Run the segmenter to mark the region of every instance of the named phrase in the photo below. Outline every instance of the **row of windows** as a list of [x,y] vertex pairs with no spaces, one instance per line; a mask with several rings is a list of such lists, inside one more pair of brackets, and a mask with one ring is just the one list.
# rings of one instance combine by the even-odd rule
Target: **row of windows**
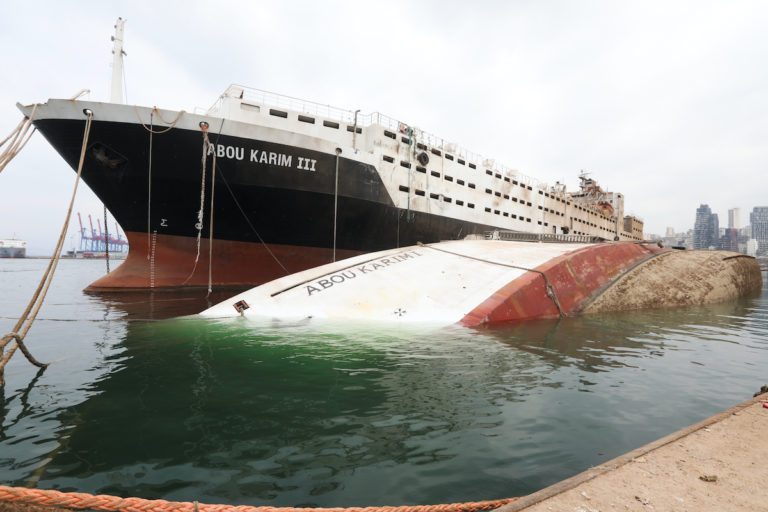
[[[510,180],[510,178],[486,169],[486,174],[513,184],[532,190],[531,186],[519,183],[517,180]],[[552,198],[559,202],[565,203],[571,206],[571,202],[549,193],[539,190],[538,193],[548,198]],[[277,117],[284,118],[288,118],[288,112],[273,108],[269,110],[270,115]],[[297,120],[310,124],[315,124],[316,118],[298,113]],[[327,120],[323,120],[323,126],[334,129],[340,129],[340,123]],[[351,132],[362,133],[362,128],[351,125],[346,125],[346,131]],[[576,204],[575,207],[579,210],[587,212],[590,215],[601,216],[589,209]],[[392,139],[396,139],[396,134],[385,129],[384,135]],[[429,151],[437,156],[444,156],[439,149],[433,148]],[[383,159],[390,163],[394,163],[394,158],[384,154]],[[428,150],[427,146],[421,143],[417,143],[417,148],[423,150]],[[406,168],[410,168],[411,164],[405,161],[401,161],[400,165]],[[407,137],[401,137],[401,141],[410,145],[411,140]],[[454,160],[454,156],[445,152],[445,159]],[[417,165],[416,170],[425,174],[426,169]],[[466,161],[458,157],[457,162],[462,165],[466,165]],[[578,222],[582,222],[594,227],[598,226],[595,224],[576,219]],[[431,174],[436,177],[440,177],[440,173],[432,170]],[[446,175],[444,179],[451,182],[453,181],[453,177]],[[476,165],[470,162],[468,165],[471,169],[476,169]],[[530,207],[531,203],[520,200],[520,204],[525,204]],[[457,184],[461,185],[465,184],[463,180],[457,179]],[[550,210],[557,215],[563,216],[565,215],[554,210]],[[500,192],[494,192],[497,197],[503,196]],[[475,188],[475,184],[469,183],[469,188]],[[508,195],[504,194],[504,199],[511,199]],[[512,197],[512,201],[518,202],[517,198]],[[551,211],[546,208],[543,208],[544,212]],[[486,189],[486,193],[491,193],[490,189]],[[542,209],[540,205],[538,208]]]
[[[273,116],[287,119],[288,115],[288,112],[282,110],[271,108],[268,113]],[[301,122],[311,124],[315,124],[316,119],[313,117],[301,114],[297,114],[297,119]],[[322,123],[324,127],[335,129],[339,129],[341,125],[337,122],[326,120]],[[362,134],[362,128],[351,125],[347,125],[345,129],[349,132],[355,132],[358,134]]]

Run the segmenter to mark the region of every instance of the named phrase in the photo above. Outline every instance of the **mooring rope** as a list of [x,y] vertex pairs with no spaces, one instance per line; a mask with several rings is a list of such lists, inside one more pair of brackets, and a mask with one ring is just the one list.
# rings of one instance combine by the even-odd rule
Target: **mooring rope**
[[157,113],[158,118],[169,126],[162,130],[155,131],[151,124],[149,128],[142,120],[137,106],[134,106],[134,110],[136,114],[137,118],[139,122],[144,128],[146,130],[153,134],[162,134],[167,132],[174,128],[184,113],[187,113],[183,110],[180,110],[177,115],[175,119],[170,123],[164,120],[163,119],[157,107],[153,107],[151,113],[151,118],[154,113]]
[[[42,278],[32,298],[11,332],[0,338],[0,384],[4,384],[4,369],[17,349],[20,348],[31,364],[41,367],[47,366],[34,359],[24,345],[23,341],[34,322],[46,296],[59,261],[69,223],[78,186],[80,181],[93,115],[93,111],[85,110],[87,116],[76,180],[66,216],[56,247]],[[5,355],[3,355],[4,348],[13,341],[14,343]]]
[[[212,273],[213,251],[214,216],[215,181],[216,177],[216,150],[213,154],[211,178],[211,188],[209,214],[209,244],[208,267],[208,287],[207,292],[209,296],[212,292]],[[204,147],[210,147],[211,145],[208,135],[207,129],[203,129],[205,140]]]
[[[205,194],[205,183],[207,164],[207,155],[211,144],[207,133],[208,123],[202,122],[200,126],[203,135],[202,154],[201,162],[202,168],[201,179],[200,208],[197,213],[198,222],[194,225],[197,230],[196,243],[196,255],[192,270],[189,275],[181,285],[185,284],[190,280],[194,274],[199,260],[201,243],[201,238],[204,216]],[[213,165],[215,169],[216,151],[213,151]],[[210,276],[211,255],[209,246],[209,274]],[[212,228],[212,217],[211,219],[211,230]],[[210,281],[209,283],[209,294],[210,292]]]
[[150,260],[152,259],[150,251],[151,243],[151,211],[152,189],[152,165],[153,143],[153,134],[154,136],[153,126],[154,112],[151,112],[150,117],[149,143],[148,166],[148,188],[147,211],[147,259]]
[[107,495],[93,495],[85,493],[66,493],[58,491],[23,488],[19,487],[0,486],[0,501],[45,506],[53,506],[74,509],[85,509],[123,512],[475,512],[495,509],[518,499],[514,498],[473,502],[432,505],[332,508],[297,508],[293,507],[212,505],[196,502],[171,502],[163,500],[147,500],[139,498],[123,498]]
[[504,263],[471,256],[435,247],[431,245],[418,242],[419,246],[461,257],[477,261],[494,265],[537,273],[541,275],[545,283],[545,290],[547,295],[553,302],[557,308],[561,318],[566,316],[559,302],[557,295],[547,276],[543,271]]
[[21,152],[36,130],[36,127],[32,129],[28,136],[27,133],[32,126],[32,122],[38,105],[34,104],[31,113],[29,117],[24,116],[17,126],[0,144],[0,148],[10,141],[8,145],[0,154],[0,173],[15,156]]

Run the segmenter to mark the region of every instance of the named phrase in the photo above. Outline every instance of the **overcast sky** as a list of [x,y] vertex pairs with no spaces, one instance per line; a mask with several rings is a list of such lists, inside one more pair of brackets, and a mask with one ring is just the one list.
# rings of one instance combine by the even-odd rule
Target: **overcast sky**
[[[747,225],[752,207],[768,205],[768,1],[592,1],[411,2],[407,1],[302,2],[30,1],[7,3],[0,18],[0,41],[3,78],[0,82],[0,141],[22,118],[14,105],[72,96],[87,87],[90,100],[109,100],[113,24],[118,16],[127,19],[125,36],[127,103],[185,110],[209,106],[233,82],[352,110],[381,111],[553,185],[558,179],[574,190],[580,169],[588,170],[606,188],[626,194],[626,211],[644,219],[646,233],[663,234],[668,225],[681,232],[693,227],[696,207],[707,202],[726,226],[728,208],[741,207],[741,225]],[[30,254],[50,254],[60,229],[76,175],[37,133],[24,151],[0,175],[0,236],[26,238]],[[79,192],[75,211],[102,217],[102,204],[85,188]],[[78,245],[76,217],[65,248]]]

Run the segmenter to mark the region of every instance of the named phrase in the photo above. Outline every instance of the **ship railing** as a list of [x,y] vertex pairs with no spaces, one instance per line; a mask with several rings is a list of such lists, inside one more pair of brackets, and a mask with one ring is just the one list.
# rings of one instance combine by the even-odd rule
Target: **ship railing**
[[[364,114],[358,112],[356,117],[354,111],[246,86],[238,84],[232,84],[229,88],[236,87],[243,90],[242,102],[250,103],[287,109],[304,114],[314,115],[328,119],[349,124],[357,123],[359,127],[378,125],[388,130],[403,133],[410,129],[416,141],[452,154],[464,160],[494,171],[530,186],[545,189],[548,184],[511,168],[495,162],[490,162],[481,155],[433,134],[407,124],[379,112]],[[200,113],[211,115],[220,111],[222,102],[225,95],[223,93],[210,108]],[[195,109],[196,113],[204,109]]]
[[501,230],[485,231],[485,238],[489,240],[519,241],[540,242],[580,243],[600,243],[608,240],[598,236],[588,235],[563,234],[545,233],[530,233]]

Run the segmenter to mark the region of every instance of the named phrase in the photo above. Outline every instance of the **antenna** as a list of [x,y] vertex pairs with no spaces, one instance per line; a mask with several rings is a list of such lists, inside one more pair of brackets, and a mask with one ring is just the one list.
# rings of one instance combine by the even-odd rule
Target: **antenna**
[[122,76],[123,74],[123,56],[128,54],[123,50],[124,28],[125,20],[118,18],[115,27],[115,35],[110,38],[114,43],[112,52],[113,54],[113,64],[111,84],[111,103],[123,104]]

